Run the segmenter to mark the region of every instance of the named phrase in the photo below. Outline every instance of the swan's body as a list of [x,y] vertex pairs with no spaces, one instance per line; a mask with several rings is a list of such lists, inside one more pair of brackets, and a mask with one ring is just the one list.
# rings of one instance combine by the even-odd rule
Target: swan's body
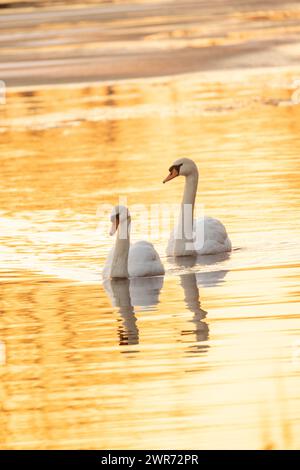
[[185,176],[185,187],[177,226],[171,234],[167,249],[167,255],[170,256],[208,255],[231,251],[232,247],[224,225],[218,220],[214,218],[206,216],[200,218],[196,220],[193,219],[194,207],[198,184],[198,170],[196,164],[191,160],[185,158],[175,161],[170,169],[170,173],[164,181],[164,183],[180,175]]
[[[103,269],[103,279],[121,278],[148,277],[164,275],[165,271],[158,254],[154,247],[150,242],[144,241],[137,242],[130,246],[130,217],[127,209],[121,206],[117,206],[112,217],[112,221],[115,225],[117,233],[116,242],[114,248],[110,251]],[[116,217],[118,222],[114,221]]]
[[[149,277],[163,275],[165,272],[158,254],[154,247],[150,242],[144,241],[140,241],[133,244],[129,247],[128,260],[128,277]],[[109,252],[103,271],[103,278],[106,279],[114,277],[124,277],[122,276],[111,276],[112,262],[113,262],[115,247]]]
[[[197,233],[203,232],[203,244],[201,248],[195,248],[193,254],[208,255],[231,251],[231,242],[224,226],[219,220],[208,216],[203,216],[205,217],[194,220],[193,237],[194,241]],[[176,229],[171,233],[166,252],[168,256],[180,256],[179,252],[176,254],[175,242],[176,243],[175,237]],[[187,250],[183,250],[182,257],[189,254],[184,252]]]

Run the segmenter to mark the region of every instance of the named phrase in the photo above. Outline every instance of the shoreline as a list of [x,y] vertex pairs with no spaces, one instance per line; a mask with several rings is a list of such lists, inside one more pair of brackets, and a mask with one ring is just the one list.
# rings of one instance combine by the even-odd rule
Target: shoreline
[[215,6],[204,0],[180,2],[148,2],[142,1],[95,5],[93,1],[83,6],[66,4],[50,9],[38,8],[19,11],[13,9],[1,10],[0,25],[0,80],[4,81],[7,88],[61,85],[76,83],[115,83],[121,80],[151,79],[196,73],[231,73],[237,70],[248,70],[262,68],[299,67],[300,24],[300,8],[297,2],[284,2],[265,0],[259,8],[255,0],[237,6],[234,0]]
[[7,86],[7,90],[12,93],[16,92],[20,92],[32,89],[37,90],[60,89],[62,88],[77,89],[90,86],[99,86],[103,85],[107,86],[119,84],[138,84],[142,83],[155,84],[162,84],[171,81],[182,81],[184,78],[189,79],[197,78],[197,81],[205,83],[212,80],[219,80],[224,83],[229,82],[239,81],[242,76],[252,77],[264,75],[278,75],[281,79],[283,74],[300,74],[300,65],[287,66],[273,66],[246,68],[238,68],[227,70],[211,70],[187,72],[165,75],[166,74],[143,77],[123,78],[91,80],[80,81],[82,80],[68,82],[32,84],[16,85]]

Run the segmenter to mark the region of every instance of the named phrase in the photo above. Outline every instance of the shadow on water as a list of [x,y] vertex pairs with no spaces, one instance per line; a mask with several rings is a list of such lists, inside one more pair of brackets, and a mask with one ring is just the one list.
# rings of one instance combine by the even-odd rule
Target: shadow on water
[[186,256],[170,257],[168,259],[170,263],[179,267],[184,268],[188,268],[196,266],[208,266],[213,265],[229,260],[232,252],[224,252],[221,253],[210,255]]
[[[221,269],[220,270],[204,272],[197,272],[196,275],[197,280],[197,284],[203,287],[214,287],[224,282],[224,278],[225,278],[229,270]],[[204,255],[196,257],[196,266],[208,266],[217,265],[221,263],[230,259],[231,253],[226,251],[225,253],[221,253],[213,255]]]
[[[139,345],[139,331],[135,309],[136,306],[145,311],[151,311],[159,302],[159,296],[162,288],[164,279],[163,277],[155,277],[151,278],[116,279],[105,281],[103,285],[113,307],[118,309],[121,324],[118,328],[119,346],[130,345]],[[203,285],[204,281],[200,277],[200,283],[198,277],[203,273],[187,273],[179,276],[180,282],[184,296],[184,302],[187,308],[194,316],[188,321],[194,325],[190,328],[181,331],[181,336],[186,337],[188,336],[193,338],[188,342],[193,345],[188,347],[187,353],[203,353],[208,350],[209,326],[204,320],[208,313],[201,306],[198,284]],[[207,285],[217,284],[226,274],[226,271],[214,273],[209,273],[209,279],[205,281]],[[207,344],[198,344],[203,342]]]
[[[188,268],[197,268],[201,266],[203,267],[216,265],[230,259],[231,253],[221,253],[214,255],[188,256],[169,258],[168,260],[170,264],[177,267],[179,271],[184,270]],[[193,270],[197,280],[197,284],[204,287],[214,287],[224,282],[224,279],[228,271],[229,270],[224,269],[202,272]]]
[[199,289],[197,283],[197,278],[195,273],[190,273],[188,274],[180,275],[180,282],[184,292],[184,300],[187,308],[194,314],[190,322],[194,324],[192,329],[184,330],[181,332],[182,336],[193,335],[192,346],[188,346],[188,353],[203,353],[207,351],[209,347],[208,344],[199,344],[208,340],[209,336],[209,328],[206,322],[201,321],[207,316],[207,312],[201,308]]
[[[207,343],[203,344],[199,344],[207,341],[209,337],[209,328],[207,323],[202,320],[207,317],[207,312],[201,308],[200,295],[198,286],[205,287],[214,287],[224,282],[224,279],[228,271],[226,270],[218,270],[220,271],[198,272],[192,272],[180,275],[180,283],[184,292],[184,299],[186,306],[194,315],[190,321],[196,325],[194,329],[181,331],[183,336],[194,334],[195,340],[192,346],[188,348],[188,352],[197,353],[203,353],[207,351],[209,347]],[[169,260],[171,264],[176,265],[179,269],[194,268],[200,266],[205,266],[214,265],[222,262],[230,258],[230,253],[221,253],[214,255],[176,257]]]
[[142,310],[149,310],[159,303],[159,295],[163,285],[164,278],[161,275],[160,277],[146,278],[120,279],[106,280],[103,285],[106,292],[112,304],[112,306],[117,308],[121,318],[120,317],[121,324],[118,329],[119,341],[119,345],[135,345],[139,344],[139,330],[137,326],[137,319],[135,315],[134,307],[142,307]]

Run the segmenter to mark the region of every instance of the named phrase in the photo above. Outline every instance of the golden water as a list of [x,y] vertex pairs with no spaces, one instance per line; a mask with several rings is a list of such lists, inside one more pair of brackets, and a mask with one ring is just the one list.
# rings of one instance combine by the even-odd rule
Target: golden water
[[[204,79],[201,75],[115,83],[12,90],[8,93],[6,106],[0,107],[1,185],[0,194],[1,238],[0,395],[1,399],[0,440],[2,449],[76,448],[89,449],[197,448],[300,448],[300,403],[299,206],[300,105],[291,106],[289,85],[295,77],[292,72],[265,73],[257,71],[250,74],[223,74]],[[184,181],[177,180],[161,185],[169,166],[176,159],[184,156],[192,157],[201,169],[197,203],[204,203],[206,213],[220,218],[228,229],[235,249],[230,256],[206,257],[197,264],[172,262],[163,257],[168,235],[166,230],[153,240],[166,266],[165,278],[154,282],[116,283],[103,289],[100,270],[112,240],[97,229],[102,214],[97,208],[104,203],[115,204],[119,195],[128,197],[128,205],[180,202]],[[112,307],[111,295],[119,297]]]

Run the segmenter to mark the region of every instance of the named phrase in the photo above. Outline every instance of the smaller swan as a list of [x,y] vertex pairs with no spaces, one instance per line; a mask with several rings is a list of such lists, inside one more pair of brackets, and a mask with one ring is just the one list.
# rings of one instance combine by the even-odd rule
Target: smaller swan
[[103,278],[106,279],[135,277],[148,277],[164,275],[165,271],[159,256],[157,252],[151,243],[144,241],[137,242],[130,246],[130,238],[131,218],[128,210],[125,206],[117,205],[112,211],[111,218],[112,225],[110,235],[117,233],[115,245],[108,255],[103,271]]

